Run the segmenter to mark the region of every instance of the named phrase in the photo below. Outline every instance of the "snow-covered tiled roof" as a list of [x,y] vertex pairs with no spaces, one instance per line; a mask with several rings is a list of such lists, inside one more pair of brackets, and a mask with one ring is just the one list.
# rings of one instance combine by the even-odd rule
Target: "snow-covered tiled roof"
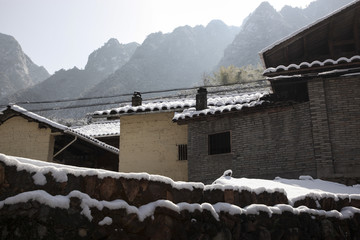
[[191,107],[195,106],[195,99],[191,99],[187,98],[189,99],[168,99],[170,100],[165,99],[161,101],[151,102],[145,102],[140,106],[131,106],[131,104],[117,108],[110,109],[108,110],[98,111],[94,112],[93,116],[112,116],[125,114],[145,112],[171,111],[180,110]]
[[[202,111],[195,111],[196,102],[194,96],[192,99],[188,98],[180,99],[171,99],[154,102],[150,102],[144,103],[140,106],[133,107],[135,106],[128,105],[121,107],[112,109],[94,112],[93,116],[102,116],[106,117],[111,116],[115,116],[138,113],[154,112],[165,111],[173,111],[175,112],[182,111],[182,113],[176,113],[175,116],[183,116],[180,114],[186,114],[186,118],[190,115],[195,116],[199,112],[199,114],[204,115],[213,114],[221,112],[232,111],[236,108],[237,111],[244,107],[253,107],[255,103],[254,101],[261,98],[261,97],[269,94],[269,91],[262,91],[260,92],[244,93],[240,93],[228,95],[221,94],[215,95],[209,95],[207,100],[208,104],[208,108]],[[258,101],[256,105],[263,103],[263,101]],[[178,120],[174,117],[174,121]]]
[[98,146],[99,147],[109,151],[116,154],[119,154],[119,149],[110,145],[107,144],[92,137],[78,132],[69,128],[68,128],[63,132],[70,134],[74,136],[76,136],[85,141]]
[[73,130],[80,133],[93,137],[97,138],[100,137],[104,137],[119,136],[120,134],[120,121],[118,120],[115,120],[111,121],[106,121],[94,122],[87,125],[81,126],[72,127]]
[[180,113],[175,113],[173,120],[175,122],[182,119],[188,119],[197,117],[217,114],[234,111],[239,111],[245,108],[249,108],[261,105],[266,101],[261,98],[270,94],[266,91],[261,92],[256,92],[243,94],[239,95],[239,94],[235,95],[225,96],[216,96],[208,99],[208,108],[203,110],[198,110],[194,107],[189,108]]
[[10,109],[21,114],[37,121],[45,124],[61,131],[68,134],[79,137],[81,139],[97,146],[108,151],[112,152],[116,154],[119,154],[119,149],[109,145],[94,138],[90,136],[77,131],[59,123],[57,123],[51,120],[34,113],[23,108],[17,105],[11,105],[6,108],[7,109],[2,109],[1,112],[3,112],[8,109]]
[[299,64],[291,64],[288,66],[281,65],[275,68],[271,67],[266,69],[263,74],[265,75],[271,73],[275,73],[284,71],[295,70],[310,68],[317,67],[329,66],[333,66],[338,65],[344,63],[351,63],[360,62],[360,56],[358,55],[357,55],[350,58],[342,57],[336,60],[331,59],[327,59],[323,61],[319,61],[317,60],[310,63],[306,62],[303,62]]
[[11,109],[28,117],[38,121],[39,122],[43,123],[60,130],[64,130],[68,128],[68,127],[59,123],[57,123],[51,120],[39,115],[25,109],[17,105],[10,105],[9,107],[1,111],[3,112],[5,110],[10,108]]

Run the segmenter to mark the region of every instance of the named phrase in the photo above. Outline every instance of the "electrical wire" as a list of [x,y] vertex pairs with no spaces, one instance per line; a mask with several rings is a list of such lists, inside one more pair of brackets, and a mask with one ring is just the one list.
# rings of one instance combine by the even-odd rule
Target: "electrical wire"
[[[113,95],[107,96],[87,97],[82,98],[64,99],[55,100],[37,101],[29,101],[17,102],[14,104],[37,104],[52,103],[69,102],[76,101],[87,100],[102,99],[118,97],[131,96],[134,94],[132,93],[126,93],[124,94]],[[178,91],[195,89],[193,88],[179,88],[177,89],[159,90],[153,91],[141,92],[141,94],[151,94],[165,92]]]
[[[25,101],[13,103],[9,104],[11,105],[18,104],[16,105],[35,104],[44,104],[63,103],[76,101],[91,100],[95,100],[111,98],[116,98],[130,96],[134,93],[123,93],[125,94],[112,95],[108,96],[88,97],[83,98],[63,99],[56,100],[38,101]],[[63,107],[59,107],[36,109],[31,111],[47,111],[62,110],[66,109],[87,107],[107,105],[111,104],[115,104],[128,103],[129,101],[120,102],[118,101],[111,101],[113,102],[94,103],[90,104],[74,105],[68,105]],[[237,85],[244,85],[251,84],[255,85],[256,83],[263,82],[269,82],[269,79],[262,79],[244,83],[237,83],[217,85],[202,86],[208,89],[211,88],[216,88],[227,87]],[[189,88],[178,88],[174,89],[158,90],[141,92],[142,95],[151,94],[171,92],[178,91],[186,91],[198,89],[200,87],[193,87]],[[300,83],[307,82],[311,76],[302,76],[291,81],[293,82]],[[288,84],[280,79],[277,81],[277,85],[283,85]],[[250,89],[255,89],[257,86],[251,86],[247,87],[240,88],[243,90]],[[227,91],[224,88],[224,90],[210,91],[208,93],[215,93]],[[177,97],[182,96],[188,96],[192,94],[183,94],[181,95],[177,95]],[[7,105],[0,105],[0,109],[9,106]],[[359,71],[359,68],[356,68],[355,71]],[[264,86],[258,86],[259,87],[264,88]],[[327,77],[322,75],[320,77]],[[167,97],[174,97],[173,95]],[[332,76],[331,74],[328,76]]]
[[[134,93],[124,93],[126,94],[121,94],[108,96],[96,97],[79,98],[59,100],[37,101],[27,101],[12,103],[10,105],[40,104],[48,104],[63,103],[75,101],[90,100],[96,100],[110,98],[117,98],[121,97],[132,96]],[[62,107],[58,107],[35,109],[31,110],[32,112],[51,111],[70,109],[88,107],[108,105],[114,104],[118,104],[129,103],[128,99],[127,101],[117,101],[98,103],[87,104],[69,105]],[[202,86],[208,89],[213,88],[228,87],[238,85],[246,85],[253,84],[251,86],[244,87],[240,90],[253,89],[257,87],[253,85],[259,82],[266,82],[266,80],[262,80],[258,80],[246,83],[238,83],[226,84],[210,86]],[[178,88],[174,89],[158,90],[142,92],[140,93],[143,95],[172,92],[177,91],[184,91],[195,90],[200,87],[193,87],[191,88]],[[162,98],[171,98],[176,97],[187,96],[191,95],[190,93],[188,94],[183,94],[175,96],[174,95],[158,97],[154,98],[146,99],[144,101],[154,100],[158,100]],[[209,93],[213,93],[224,92],[224,90],[217,91],[209,91]],[[9,105],[0,105],[1,108],[8,106]],[[230,90],[235,90],[234,88]]]

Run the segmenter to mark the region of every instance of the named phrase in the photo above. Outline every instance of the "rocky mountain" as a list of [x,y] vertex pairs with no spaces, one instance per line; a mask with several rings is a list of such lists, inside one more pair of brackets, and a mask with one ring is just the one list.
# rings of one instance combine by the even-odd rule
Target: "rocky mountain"
[[280,39],[296,28],[287,23],[280,13],[279,13],[267,2],[263,2],[247,19],[243,24],[239,33],[234,40],[226,49],[224,53],[224,56],[221,60],[218,66],[227,66],[234,65],[239,67],[259,63],[259,57],[257,53],[264,47]]
[[[81,70],[75,67],[73,69],[65,70],[63,69],[56,72],[50,77],[44,81],[36,85],[20,91],[13,95],[1,100],[1,103],[25,101],[37,101],[76,98],[81,97],[82,94],[121,67],[127,62],[139,45],[138,43],[121,44],[115,39],[110,39],[109,41],[89,55],[87,63],[84,70]],[[51,105],[45,104],[36,105],[36,109],[43,108],[47,108],[56,106],[55,104]],[[35,106],[24,106],[30,109]]]
[[319,0],[312,2],[306,9],[294,8],[286,5],[281,11],[277,12],[268,2],[264,2],[252,13],[248,17],[243,23],[240,31],[231,44],[226,49],[222,58],[217,67],[234,65],[240,67],[251,64],[256,65],[260,63],[260,59],[258,53],[263,49],[273,43],[283,38],[302,27],[303,27],[330,13],[351,2],[353,0]]
[[303,14],[307,17],[310,23],[315,21],[319,19],[319,18],[328,14],[354,1],[355,0],[318,0],[310,3],[308,7],[303,10]]
[[[206,72],[211,71],[221,58],[225,47],[232,42],[239,29],[236,27],[230,27],[219,20],[213,20],[206,27],[202,26],[198,26],[194,27],[186,26],[176,28],[173,32],[165,34],[159,32],[150,34],[143,43],[135,52],[129,61],[121,68],[87,92],[84,96],[88,97],[113,95],[138,91],[146,91],[187,87],[191,87],[202,82],[202,75]],[[95,110],[97,108],[89,108],[87,109],[79,109],[77,114],[83,115],[87,112]],[[92,102],[98,102],[101,100],[95,100]]]
[[91,53],[88,58],[88,61],[85,67],[86,72],[99,74],[105,76],[111,74],[124,65],[128,61],[139,45],[138,43],[120,44],[117,39],[112,38],[100,48]]
[[[280,11],[276,11],[268,2],[264,2],[252,13],[246,18],[240,28],[228,26],[219,20],[212,21],[206,26],[184,26],[176,28],[173,32],[164,34],[160,32],[150,34],[140,46],[135,43],[125,45],[119,44],[116,39],[111,39],[102,47],[92,53],[84,70],[75,68],[68,70],[60,70],[45,81],[5,99],[5,103],[17,101],[35,101],[83,97],[96,99],[85,101],[81,101],[57,105],[63,107],[72,107],[71,109],[41,113],[46,116],[60,118],[82,118],[89,112],[100,109],[112,107],[125,100],[130,100],[131,96],[112,98],[102,98],[108,96],[129,94],[135,91],[146,91],[193,87],[202,84],[203,76],[216,70],[221,66],[226,66],[234,65],[238,67],[249,65],[256,65],[260,63],[259,52],[264,48],[308,24],[352,1],[350,0],[318,0],[311,3],[307,8],[303,9],[286,6]],[[104,104],[86,108],[74,108],[80,105],[88,104]],[[57,106],[56,104],[36,105],[36,108],[47,108]]]
[[40,67],[33,62],[23,51],[19,43],[15,39],[14,37],[0,33],[0,98],[10,95],[17,91],[31,86],[44,80],[50,76],[50,75],[44,67]]
[[186,26],[176,28],[172,33],[164,34],[160,32],[151,34],[146,39],[142,45],[136,50],[129,62],[106,79],[93,88],[87,95],[90,96],[98,96],[135,91],[154,90],[192,86],[201,81],[202,74],[212,69],[220,59],[226,46],[231,42],[237,32],[236,28],[229,27],[219,20],[213,20],[206,27],[202,26],[198,26],[194,27]]

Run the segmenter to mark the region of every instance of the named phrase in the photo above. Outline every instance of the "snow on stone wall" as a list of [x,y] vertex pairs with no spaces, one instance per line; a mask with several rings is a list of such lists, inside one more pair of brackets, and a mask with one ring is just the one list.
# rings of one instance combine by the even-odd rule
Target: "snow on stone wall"
[[[8,156],[0,154],[0,233],[2,237],[16,239],[27,238],[44,239],[65,238],[72,239],[81,237],[95,239],[101,238],[106,239],[233,239],[256,238],[261,234],[276,236],[281,233],[285,236],[306,236],[316,239],[326,239],[325,228],[330,230],[341,239],[345,235],[351,237],[360,235],[360,188],[356,186],[352,187],[353,192],[320,194],[315,191],[302,192],[304,198],[300,198],[306,205],[296,206],[297,202],[293,202],[295,194],[290,192],[288,184],[298,184],[303,181],[316,181],[306,176],[294,183],[279,178],[270,182],[246,179],[235,179],[227,174],[219,178],[214,184],[205,186],[201,183],[175,182],[168,178],[144,173],[133,173],[129,174],[67,166]],[[328,186],[332,183],[322,182],[322,185]]]

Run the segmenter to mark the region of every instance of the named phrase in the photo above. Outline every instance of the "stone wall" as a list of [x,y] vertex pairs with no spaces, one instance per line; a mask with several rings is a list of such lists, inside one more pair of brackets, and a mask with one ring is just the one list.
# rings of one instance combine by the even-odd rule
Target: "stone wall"
[[[262,192],[257,194],[249,190],[243,190],[207,188],[200,184],[188,183],[182,189],[169,179],[154,176],[154,180],[116,173],[106,172],[87,172],[93,174],[82,174],[74,168],[70,168],[73,173],[66,173],[67,182],[59,169],[29,167],[29,163],[21,165],[10,164],[0,161],[0,239],[141,239],[209,239],[213,240],[254,239],[354,239],[360,238],[360,210],[353,211],[353,215],[346,217],[346,210],[339,214],[346,206],[360,208],[360,199],[351,199],[349,195],[338,200],[329,198],[319,199],[306,198],[297,202],[292,206],[288,204],[286,196],[280,192]],[[45,173],[45,182],[35,183],[34,178]],[[63,180],[58,180],[60,174]]]
[[[191,212],[187,211],[176,212],[166,208],[160,207],[156,209],[152,217],[140,222],[135,214],[127,214],[124,209],[115,210],[105,209],[101,211],[95,208],[91,209],[95,218],[91,221],[81,214],[80,201],[76,198],[71,198],[71,207],[67,209],[53,208],[34,201],[5,206],[1,210],[0,227],[1,239],[109,239],[144,240],[148,239],[159,240],[169,240],[173,239],[180,240],[196,239],[223,240],[257,239],[261,240],[280,239],[304,239],[329,240],[358,239],[360,235],[360,214],[356,214],[353,218],[347,219],[327,218],[319,216],[312,216],[306,213],[298,214],[289,213],[267,215],[264,211],[258,214],[243,215],[239,214],[231,215],[224,212],[219,214],[219,221],[217,221],[208,210]],[[111,225],[101,224],[105,217],[111,217],[112,221]]]
[[[262,110],[256,113],[242,114],[243,113],[229,115],[218,118],[209,118],[205,121],[196,121],[189,123],[189,142],[188,157],[189,181],[202,181],[209,184],[227,169],[232,169],[235,177],[273,178],[277,176],[288,178],[297,178],[301,175],[309,175],[316,176],[316,168],[314,157],[309,107],[309,103],[302,103],[291,106]],[[230,131],[232,152],[227,154],[211,155],[208,154],[208,134]]]

